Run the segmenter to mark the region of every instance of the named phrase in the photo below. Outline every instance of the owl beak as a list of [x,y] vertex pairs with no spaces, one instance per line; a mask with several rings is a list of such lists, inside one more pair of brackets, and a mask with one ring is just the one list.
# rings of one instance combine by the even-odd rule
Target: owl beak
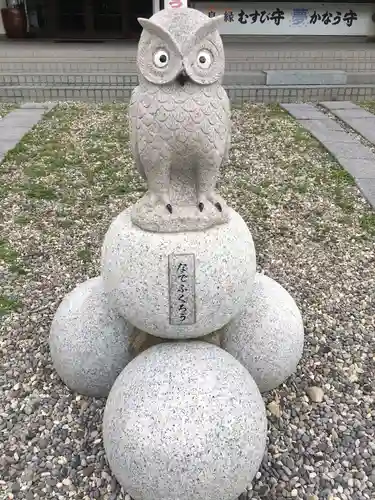
[[189,79],[189,77],[185,69],[184,69],[177,75],[176,80],[180,85],[180,86],[184,86],[185,84]]

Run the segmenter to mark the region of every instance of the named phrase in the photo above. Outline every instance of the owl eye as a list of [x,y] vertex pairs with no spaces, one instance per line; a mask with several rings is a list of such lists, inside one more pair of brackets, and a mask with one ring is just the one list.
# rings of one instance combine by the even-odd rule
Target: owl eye
[[212,62],[212,58],[211,53],[207,50],[202,50],[198,53],[197,60],[197,65],[202,69],[207,69],[211,66]]
[[155,66],[159,68],[163,68],[167,66],[169,61],[169,57],[168,53],[164,50],[160,49],[154,55],[153,59]]

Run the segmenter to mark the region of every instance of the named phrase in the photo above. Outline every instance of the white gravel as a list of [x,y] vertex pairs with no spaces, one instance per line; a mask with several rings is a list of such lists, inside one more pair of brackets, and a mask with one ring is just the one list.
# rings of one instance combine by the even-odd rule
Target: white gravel
[[[283,386],[266,397],[270,425],[267,455],[247,498],[259,499],[344,500],[374,499],[375,483],[374,353],[375,303],[375,217],[352,181],[320,146],[289,117],[274,106],[253,105],[234,112],[234,131],[230,165],[223,174],[220,185],[221,193],[249,224],[256,244],[259,268],[278,281],[293,295],[302,311],[306,328],[306,342],[304,356],[296,374]],[[0,167],[0,312],[2,369],[0,375],[0,499],[125,499],[107,465],[102,444],[101,427],[104,402],[74,395],[60,382],[52,367],[47,342],[51,320],[61,298],[79,282],[98,274],[101,242],[111,220],[122,209],[138,199],[145,187],[134,170],[129,150],[124,105],[63,104],[30,133]]]

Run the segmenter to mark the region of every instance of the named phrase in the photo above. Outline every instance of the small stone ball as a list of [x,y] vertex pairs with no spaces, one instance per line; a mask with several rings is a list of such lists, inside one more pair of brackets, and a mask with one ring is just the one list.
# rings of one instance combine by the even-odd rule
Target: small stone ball
[[200,341],[179,342],[158,344],[146,350],[129,363],[117,379],[107,399],[103,423],[103,440],[110,466],[118,481],[134,500],[175,500],[182,497],[191,500],[234,500],[249,486],[260,465],[265,450],[267,425],[264,403],[255,382],[245,368],[229,354],[215,345]]
[[270,391],[284,382],[295,371],[303,352],[304,336],[304,330],[303,321],[299,310],[294,300],[284,288],[272,279],[264,275],[256,274],[252,295],[247,305],[238,316],[221,330],[223,336],[222,347],[231,354],[248,369],[258,386],[261,392]]
[[96,277],[82,283],[64,297],[57,310],[51,326],[49,341],[50,350],[54,366],[59,376],[70,389],[84,395],[99,397],[106,397],[118,375],[130,360],[130,356],[128,348],[129,336],[133,329],[131,325],[110,309],[103,289],[101,277]]

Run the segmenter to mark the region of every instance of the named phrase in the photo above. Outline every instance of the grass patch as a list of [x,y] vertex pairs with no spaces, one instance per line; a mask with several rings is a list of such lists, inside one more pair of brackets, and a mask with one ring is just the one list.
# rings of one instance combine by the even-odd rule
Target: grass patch
[[14,217],[14,223],[23,226],[28,225],[31,220],[30,216],[25,214],[20,214]]
[[48,186],[44,185],[40,183],[31,183],[23,186],[23,188],[25,193],[28,197],[37,199],[46,200],[53,200],[57,199],[57,195],[54,189]]
[[11,246],[6,240],[0,240],[0,261],[2,261],[6,263],[7,264],[14,264],[18,259],[19,258],[18,254]]
[[367,110],[375,115],[375,101],[364,101],[356,103],[359,105],[363,108]]
[[355,186],[355,181],[352,175],[343,168],[341,167],[339,168],[332,168],[330,174],[332,178],[339,185]]
[[86,248],[78,250],[77,254],[78,258],[84,262],[89,262],[92,258],[92,253],[90,249],[86,247]]
[[10,243],[5,240],[0,240],[0,261],[5,263],[9,272],[21,275],[27,274],[23,267],[22,263],[22,259],[19,255],[17,251],[13,249]]
[[7,297],[3,295],[0,295],[0,318],[10,313],[11,312],[15,312],[20,309],[21,305],[17,300]]
[[375,235],[375,214],[373,213],[369,213],[360,216],[360,224],[361,228],[372,235]]

